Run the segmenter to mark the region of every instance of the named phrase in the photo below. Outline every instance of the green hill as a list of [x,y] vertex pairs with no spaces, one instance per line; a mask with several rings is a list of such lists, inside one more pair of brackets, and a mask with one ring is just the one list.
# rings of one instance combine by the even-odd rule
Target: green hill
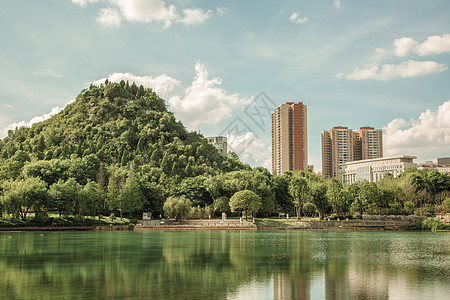
[[218,154],[214,147],[208,144],[201,134],[187,131],[181,122],[177,121],[172,113],[168,111],[164,100],[157,96],[152,90],[126,82],[114,83],[106,81],[104,85],[96,86],[92,85],[77,96],[76,101],[67,106],[63,111],[47,120],[27,128],[23,127],[9,132],[8,136],[0,141],[0,182],[36,177],[42,179],[49,187],[55,183],[73,178],[82,186],[91,181],[95,181],[108,193],[107,185],[111,183],[111,175],[120,186],[125,184],[131,173],[137,178],[146,203],[152,209],[161,206],[164,198],[171,194],[174,185],[181,183],[183,179],[200,175],[213,175],[246,168],[233,154],[224,157]]

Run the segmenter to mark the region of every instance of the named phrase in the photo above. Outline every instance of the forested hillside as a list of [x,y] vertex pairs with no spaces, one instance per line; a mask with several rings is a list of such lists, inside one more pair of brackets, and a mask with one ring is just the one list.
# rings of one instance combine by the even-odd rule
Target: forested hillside
[[395,178],[389,173],[378,183],[360,181],[348,186],[340,178],[326,179],[309,171],[296,171],[274,176],[266,169],[261,167],[253,168],[241,163],[233,152],[224,157],[219,155],[213,146],[209,145],[201,134],[187,131],[167,108],[164,101],[151,90],[122,81],[90,87],[79,94],[75,102],[67,106],[62,112],[43,122],[9,132],[8,136],[0,142],[0,219],[30,221],[29,212],[34,211],[32,222],[45,225],[50,211],[59,211],[60,220],[75,217],[75,223],[83,223],[86,216],[98,216],[102,214],[139,214],[143,211],[152,212],[153,216],[162,215],[175,218],[198,217],[243,211],[253,215],[268,216],[278,212],[297,216],[342,217],[359,217],[363,214],[415,214],[432,217],[437,213],[450,212],[450,175],[433,170],[420,170],[413,168]]
[[[30,128],[23,127],[9,132],[7,137],[0,141],[0,182],[15,181],[26,182],[27,177],[42,180],[52,193],[59,184],[64,191],[64,184],[84,186],[89,182],[95,183],[100,196],[95,206],[85,210],[98,211],[105,209],[125,211],[145,209],[160,211],[164,200],[184,178],[200,175],[212,175],[249,168],[232,155],[225,157],[219,155],[213,146],[209,145],[201,134],[187,131],[181,122],[177,121],[172,113],[168,111],[164,100],[157,96],[152,90],[126,82],[114,83],[106,81],[104,85],[98,86],[91,85],[77,96],[76,101],[67,106],[62,112],[41,123],[35,124]],[[122,207],[121,196],[128,184],[134,187],[139,203],[129,208]],[[74,211],[76,205],[64,204],[58,205],[52,204],[64,211]]]

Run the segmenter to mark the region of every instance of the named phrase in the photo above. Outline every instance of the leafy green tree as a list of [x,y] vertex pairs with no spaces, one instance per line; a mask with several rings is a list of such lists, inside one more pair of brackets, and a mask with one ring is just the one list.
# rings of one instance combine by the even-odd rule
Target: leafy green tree
[[261,199],[257,194],[252,191],[248,190],[243,190],[235,193],[230,199],[229,204],[232,212],[235,211],[242,211],[245,213],[245,217],[247,220],[248,211],[252,211],[256,212],[260,209],[262,204]]
[[229,201],[230,199],[224,196],[223,196],[216,198],[213,203],[213,208],[214,212],[216,211],[224,213],[228,213],[231,212],[231,207],[230,209]]
[[342,182],[336,178],[333,178],[328,181],[327,188],[327,197],[330,204],[334,213],[338,215],[342,215],[345,211],[347,211],[346,195],[344,191],[344,187]]
[[289,193],[289,180],[287,176],[282,175],[280,176],[274,176],[273,179],[273,186],[272,191],[273,191],[277,206],[278,210],[285,213],[289,213],[289,212],[294,210],[294,206],[292,200],[292,199]]
[[190,200],[183,196],[179,196],[181,197],[169,197],[165,202],[163,207],[165,215],[171,218],[175,218],[177,220],[184,218],[186,218],[189,214],[191,210],[192,206],[192,204]]
[[292,197],[292,201],[296,209],[297,217],[298,220],[300,217],[301,211],[303,204],[309,201],[310,199],[311,193],[307,180],[303,177],[299,177],[295,176],[290,179],[289,188],[289,193]]
[[68,213],[73,213],[75,208],[75,204],[77,203],[79,195],[80,186],[74,178],[70,178],[66,181],[60,180],[56,183],[50,186],[49,193],[51,200],[51,206],[57,208],[59,213],[60,218],[62,215],[63,210]]
[[95,181],[88,180],[87,184],[83,188],[79,190],[79,194],[75,205],[75,211],[80,218],[86,215],[94,215],[96,211],[96,206],[99,201],[99,192],[98,185]]
[[47,186],[45,182],[37,178],[27,178],[26,180],[22,180],[6,182],[3,186],[4,189],[1,201],[6,208],[8,212],[14,216],[19,217],[25,221],[28,213],[31,209],[39,210],[46,205],[48,201]]
[[143,206],[143,199],[140,187],[138,181],[135,176],[133,168],[131,169],[128,175],[128,177],[123,187],[119,196],[119,204],[118,209],[120,213],[121,219],[123,218],[123,213],[129,213],[142,210]]
[[311,192],[312,202],[315,206],[319,214],[319,219],[323,219],[324,216],[327,212],[329,208],[329,204],[327,196],[327,183],[325,182],[317,182],[311,184]]

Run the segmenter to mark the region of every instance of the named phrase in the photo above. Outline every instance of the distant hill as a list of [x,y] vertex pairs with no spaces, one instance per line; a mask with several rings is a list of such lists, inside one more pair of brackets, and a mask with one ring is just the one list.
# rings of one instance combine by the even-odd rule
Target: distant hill
[[168,111],[164,100],[159,97],[152,90],[126,82],[114,83],[106,81],[100,86],[91,85],[77,96],[76,101],[67,106],[63,111],[47,120],[36,124],[29,128],[24,127],[10,132],[8,136],[0,141],[0,166],[3,166],[3,180],[15,175],[9,176],[6,164],[16,161],[22,166],[28,161],[32,162],[90,158],[106,167],[113,165],[120,167],[132,165],[136,168],[150,168],[168,177],[175,177],[179,179],[205,174],[214,174],[241,169],[245,167],[234,155],[224,157],[218,154],[214,147],[208,144],[201,134],[187,131],[181,122],[177,121],[172,113]]

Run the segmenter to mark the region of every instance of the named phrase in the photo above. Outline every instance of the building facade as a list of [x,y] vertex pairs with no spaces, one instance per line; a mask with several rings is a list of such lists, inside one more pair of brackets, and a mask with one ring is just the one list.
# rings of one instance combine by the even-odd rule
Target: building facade
[[361,160],[374,159],[383,157],[383,150],[382,129],[376,129],[372,127],[361,127],[359,130],[359,140],[358,138],[359,150],[360,152],[358,157],[355,158],[355,160]]
[[441,166],[450,165],[450,157],[446,157],[442,158],[437,158],[437,165]]
[[292,102],[279,105],[271,115],[272,133],[272,170],[274,174],[280,175],[287,171],[300,170],[306,170],[308,166],[307,137],[307,106],[300,102],[296,103]]
[[339,127],[334,127],[329,131],[322,131],[322,175],[326,178],[330,178],[338,176],[340,166],[345,163],[353,161],[379,158],[383,157],[383,152],[382,131],[379,129],[375,129],[372,127],[361,127],[357,132],[347,127],[337,126]]
[[219,137],[208,137],[206,138],[209,144],[213,145],[216,149],[220,155],[226,155],[227,153],[227,138],[222,136],[217,136]]
[[417,157],[413,156],[405,156],[400,156],[392,157],[371,159],[355,161],[344,163],[340,166],[339,174],[342,176],[345,183],[350,184],[359,181],[377,182],[383,179],[383,178],[386,173],[390,173],[395,177],[402,173],[410,167],[415,165],[413,161]]

